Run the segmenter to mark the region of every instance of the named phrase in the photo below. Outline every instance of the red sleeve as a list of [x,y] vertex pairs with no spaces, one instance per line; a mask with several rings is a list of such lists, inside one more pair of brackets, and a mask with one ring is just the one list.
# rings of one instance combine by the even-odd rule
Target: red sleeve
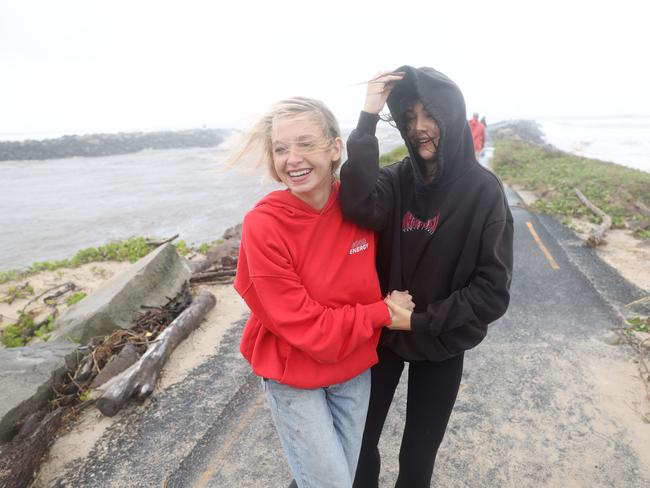
[[387,307],[382,300],[369,304],[349,304],[338,308],[326,307],[311,298],[295,271],[289,251],[278,234],[254,214],[248,214],[243,223],[241,246],[245,254],[250,281],[240,293],[252,311],[273,334],[284,339],[292,346],[302,351],[317,361],[323,363],[335,363],[355,351],[358,347],[372,338],[376,329],[391,323]]

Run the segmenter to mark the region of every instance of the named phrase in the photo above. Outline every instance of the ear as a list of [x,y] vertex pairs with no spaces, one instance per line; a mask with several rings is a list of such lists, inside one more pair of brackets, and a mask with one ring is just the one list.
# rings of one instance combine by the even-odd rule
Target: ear
[[343,147],[343,140],[339,137],[337,137],[334,141],[332,149],[332,161],[336,161],[340,159],[342,153]]

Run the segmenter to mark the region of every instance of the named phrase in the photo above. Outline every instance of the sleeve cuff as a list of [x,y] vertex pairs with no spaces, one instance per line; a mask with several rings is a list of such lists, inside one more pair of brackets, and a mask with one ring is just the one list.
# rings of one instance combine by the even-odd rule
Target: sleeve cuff
[[421,312],[417,313],[411,313],[411,319],[410,323],[412,331],[421,332],[425,332],[429,330],[429,323],[426,312]]
[[391,320],[387,305],[383,301],[376,302],[367,306],[368,308],[367,312],[373,328],[378,328],[386,326],[390,324]]
[[362,111],[360,114],[357,126],[357,131],[364,134],[375,135],[376,129],[377,124],[379,120],[379,115],[366,112]]

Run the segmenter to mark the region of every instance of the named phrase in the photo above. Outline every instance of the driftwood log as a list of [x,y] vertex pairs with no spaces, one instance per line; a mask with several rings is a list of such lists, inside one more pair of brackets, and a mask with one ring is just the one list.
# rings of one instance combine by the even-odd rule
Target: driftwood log
[[230,278],[236,275],[236,269],[223,269],[221,270],[214,271],[198,272],[193,274],[190,279],[190,283],[196,283],[217,281],[222,278]]
[[597,228],[593,230],[591,234],[586,241],[586,246],[593,247],[606,243],[604,236],[605,232],[612,226],[612,218],[596,206],[589,200],[585,196],[578,188],[574,188],[575,193],[582,203],[586,206],[597,216],[601,219],[601,223]]
[[59,289],[55,292],[43,298],[43,301],[46,303],[51,300],[54,300],[65,294],[70,291],[74,291],[76,289],[76,285],[72,282],[68,282],[58,286]]
[[101,395],[95,402],[101,413],[109,417],[115,415],[123,406],[128,399],[133,395],[141,401],[151,394],[163,366],[171,353],[179,343],[189,336],[191,332],[197,328],[205,316],[216,305],[216,297],[207,291],[203,291],[193,301],[191,305],[186,309],[150,344],[148,349],[136,363],[100,387],[98,391]]
[[33,303],[45,295],[55,290],[59,290],[58,291],[49,296],[44,298],[44,302],[48,302],[46,301],[57,298],[62,295],[72,290],[76,289],[76,285],[71,282],[65,282],[67,283],[57,285],[46,290],[37,296],[34,297],[27,302],[23,308],[23,312],[25,312],[26,308]]
[[643,202],[639,201],[635,201],[635,205],[641,214],[647,218],[650,218],[650,208],[647,207]]
[[175,235],[169,238],[161,240],[156,241],[154,240],[145,240],[145,243],[150,246],[153,246],[158,247],[161,245],[165,244],[174,240],[179,237],[179,234],[175,234]]
[[62,421],[64,408],[59,408],[45,415],[41,420],[38,416],[33,416],[27,419],[20,431],[11,442],[4,446],[0,454],[0,486],[4,488],[22,488],[28,486],[31,482],[35,471],[39,468],[42,458],[49,448]]
[[112,357],[111,361],[104,366],[93,380],[90,386],[91,389],[95,389],[108,382],[112,378],[123,372],[138,361],[141,356],[136,347],[132,344],[127,343],[118,354]]

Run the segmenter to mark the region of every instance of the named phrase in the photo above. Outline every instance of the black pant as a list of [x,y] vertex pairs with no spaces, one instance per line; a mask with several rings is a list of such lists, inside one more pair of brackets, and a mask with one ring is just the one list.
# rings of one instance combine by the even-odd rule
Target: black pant
[[[399,456],[399,474],[395,488],[429,488],[436,455],[443,438],[459,389],[463,367],[463,354],[441,362],[413,361],[409,365],[406,419]],[[372,387],[368,415],[354,484],[354,488],[377,488],[380,469],[380,459],[378,443],[384,423],[404,366],[405,360],[388,349],[380,346],[378,349],[379,363],[372,368]]]

